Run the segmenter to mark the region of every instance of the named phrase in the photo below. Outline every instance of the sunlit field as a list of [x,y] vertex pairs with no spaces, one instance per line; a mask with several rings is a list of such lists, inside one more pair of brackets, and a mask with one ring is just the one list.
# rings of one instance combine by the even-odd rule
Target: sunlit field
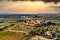
[[19,32],[6,32],[0,31],[0,40],[22,40],[23,36],[23,33]]

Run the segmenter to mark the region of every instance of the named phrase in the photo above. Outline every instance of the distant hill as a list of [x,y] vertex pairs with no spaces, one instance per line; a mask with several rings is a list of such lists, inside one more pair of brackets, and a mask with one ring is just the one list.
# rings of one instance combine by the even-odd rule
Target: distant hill
[[14,18],[18,18],[22,16],[25,16],[33,18],[37,18],[46,19],[50,20],[51,19],[56,19],[60,20],[60,13],[56,13],[58,14],[0,14],[0,18],[10,18],[10,17]]

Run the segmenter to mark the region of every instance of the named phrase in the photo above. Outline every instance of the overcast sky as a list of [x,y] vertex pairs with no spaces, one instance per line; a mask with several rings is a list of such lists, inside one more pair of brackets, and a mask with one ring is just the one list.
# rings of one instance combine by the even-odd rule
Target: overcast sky
[[9,2],[7,1],[3,2],[0,2],[0,13],[28,13],[26,14],[32,13],[36,14],[37,13],[60,13],[60,2],[54,3],[53,1],[51,2],[46,2],[48,3],[41,1],[37,1],[31,2],[33,1],[14,1],[16,2],[10,1]]

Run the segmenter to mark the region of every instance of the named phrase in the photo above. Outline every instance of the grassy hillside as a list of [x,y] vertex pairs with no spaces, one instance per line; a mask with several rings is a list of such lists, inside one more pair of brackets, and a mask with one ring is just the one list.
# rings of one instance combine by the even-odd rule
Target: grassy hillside
[[1,31],[0,34],[0,40],[22,40],[23,34],[24,33],[18,32],[7,32]]

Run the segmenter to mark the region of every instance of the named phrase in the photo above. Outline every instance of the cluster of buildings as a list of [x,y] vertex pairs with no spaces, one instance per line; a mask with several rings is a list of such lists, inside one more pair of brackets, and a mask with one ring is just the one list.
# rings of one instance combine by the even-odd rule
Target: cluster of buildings
[[29,20],[25,20],[27,21],[26,24],[26,25],[31,26],[36,26],[34,25],[39,24],[43,21],[41,20],[35,20],[31,19]]
[[33,19],[28,19],[30,20],[26,20],[26,25],[29,26],[33,26],[40,27],[44,26],[45,27],[46,26],[55,25],[57,24],[50,22],[52,21],[47,20],[43,21],[45,20],[39,20],[35,19],[37,20]]

